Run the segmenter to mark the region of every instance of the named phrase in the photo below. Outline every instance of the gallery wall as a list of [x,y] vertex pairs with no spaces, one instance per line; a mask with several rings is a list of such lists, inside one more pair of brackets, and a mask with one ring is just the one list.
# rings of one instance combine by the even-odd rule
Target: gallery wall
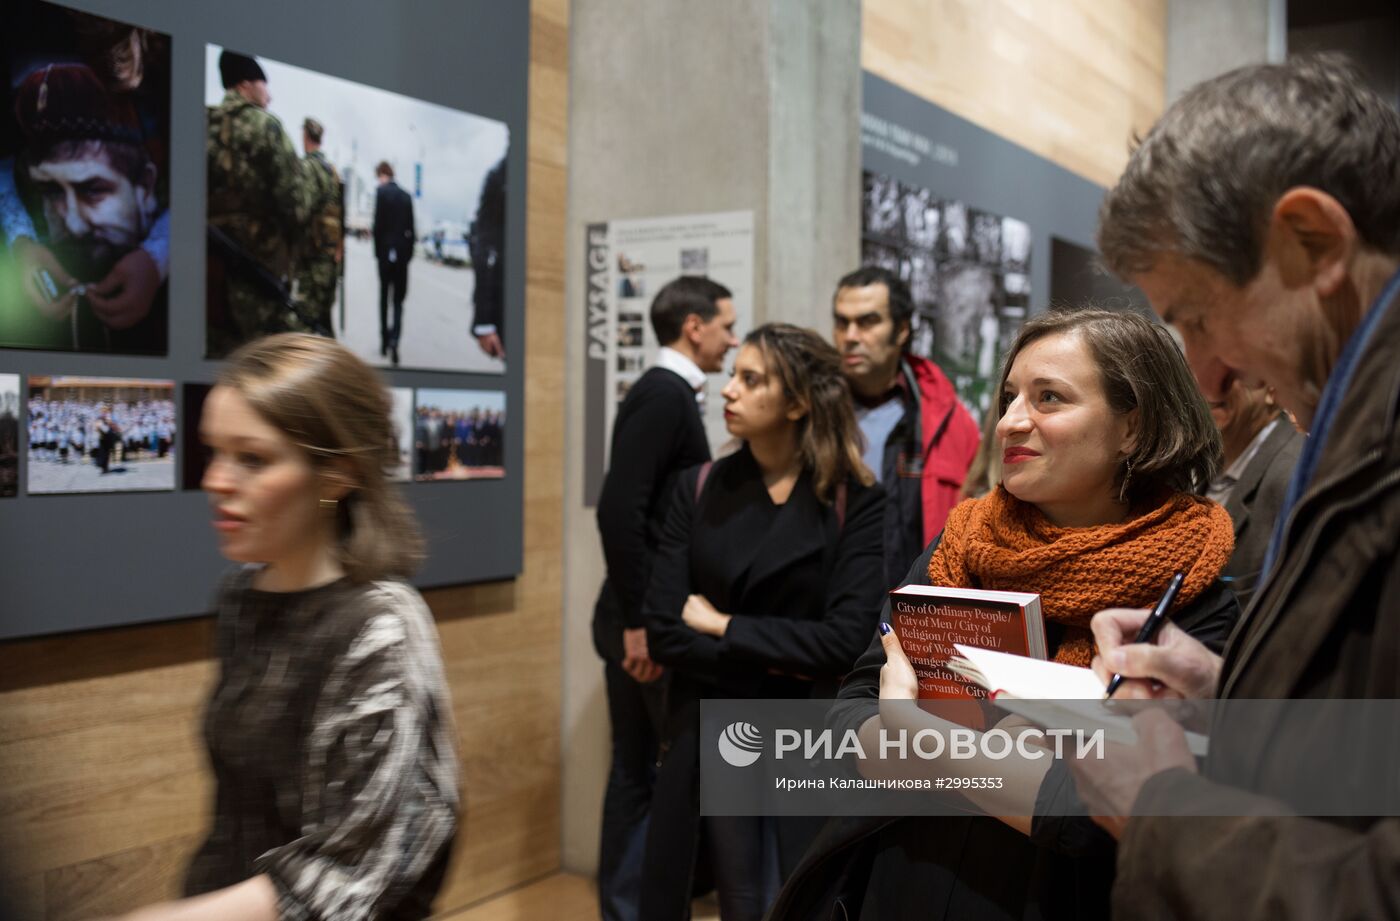
[[1129,137],[1148,128],[1164,108],[1167,0],[1055,0],[1051,3],[1007,0],[863,0],[863,68],[1101,186],[1111,185],[1126,164]]
[[[461,908],[555,870],[559,863],[559,646],[562,481],[563,299],[563,251],[567,139],[568,0],[534,0],[529,11],[528,149],[518,150],[529,198],[519,230],[529,322],[516,329],[531,374],[519,384],[526,423],[515,451],[524,472],[517,512],[523,519],[523,559],[519,579],[427,591],[442,639],[464,766],[466,820],[439,908]],[[209,618],[0,643],[0,861],[9,878],[0,888],[22,918],[58,919],[106,915],[175,895],[183,866],[206,826],[209,785],[197,724],[212,677]],[[412,8],[319,0],[315,3],[249,5],[198,8],[201,26],[231,45],[293,58],[324,19],[341,23],[331,32],[347,38],[301,62],[325,71],[341,70],[348,59],[372,58],[404,88],[429,97],[436,87],[472,81],[480,94],[520,92],[523,111],[525,88],[470,69],[492,67],[495,52],[464,58],[464,42],[492,44],[475,12],[494,3],[417,2]],[[201,131],[203,86],[201,78],[177,91],[174,131]],[[176,69],[203,75],[203,47],[176,48]],[[169,4],[130,3],[122,11],[135,20],[141,13],[178,15]],[[403,373],[410,385],[441,386],[443,375]],[[197,182],[203,159],[183,166],[186,182]],[[454,484],[422,484],[428,492]],[[260,28],[279,38],[260,41]]]
[[[29,395],[85,406],[94,426],[98,399],[113,409],[155,394],[175,427],[174,452],[125,452],[110,472],[91,449],[88,461],[67,448],[19,451],[19,496],[0,500],[0,537],[6,565],[0,571],[0,639],[188,616],[207,611],[211,588],[224,566],[211,535],[197,468],[180,480],[180,462],[198,453],[195,417],[181,413],[184,383],[210,384],[228,347],[282,325],[274,321],[220,340],[218,316],[235,312],[235,260],[206,245],[205,221],[216,225],[216,211],[259,215],[260,190],[240,172],[232,192],[208,187],[206,147],[218,148],[205,126],[205,107],[220,101],[219,48],[255,55],[267,74],[271,105],[298,156],[302,150],[302,117],[315,116],[325,125],[325,151],[346,185],[343,305],[331,312],[337,338],[439,415],[484,408],[505,411],[503,456],[464,467],[443,450],[423,458],[423,479],[478,474],[472,482],[409,482],[402,491],[426,532],[428,556],[415,581],[424,587],[508,577],[520,571],[523,439],[517,425],[526,361],[500,361],[486,356],[472,335],[474,286],[485,291],[484,267],[467,268],[462,237],[495,163],[505,164],[500,331],[508,344],[518,343],[525,324],[525,171],[528,10],[518,6],[434,3],[402,11],[366,3],[309,5],[262,2],[212,8],[154,2],[49,4],[23,0],[29,27],[5,36],[5,68],[60,62],[39,71],[38,111],[94,103],[76,89],[61,34],[66,8],[106,14],[157,33],[147,51],[159,116],[168,116],[169,130],[147,129],[146,149],[154,149],[168,230],[169,276],[157,303],[168,308],[168,333],[121,345],[129,335],[99,328],[73,351],[55,351],[69,343],[35,336],[8,320],[30,306],[12,284],[0,289],[0,370],[30,379]],[[396,179],[411,195],[421,241],[410,263],[401,362],[378,353],[378,272],[369,223],[375,204],[374,165],[381,159],[397,165]],[[266,171],[250,170],[275,199],[290,198]],[[263,218],[250,240],[280,236],[275,225]],[[38,238],[53,248],[65,244],[53,226]],[[409,438],[417,421],[406,411],[398,427]],[[143,87],[133,92],[140,125],[152,120],[141,111]],[[79,299],[73,322],[87,319],[90,299]],[[93,378],[121,379],[122,387],[94,387]],[[433,245],[435,229],[448,238]]]

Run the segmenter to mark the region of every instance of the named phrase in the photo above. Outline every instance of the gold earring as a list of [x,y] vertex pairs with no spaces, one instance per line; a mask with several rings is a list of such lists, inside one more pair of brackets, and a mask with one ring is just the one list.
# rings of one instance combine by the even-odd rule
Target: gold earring
[[338,500],[334,498],[321,498],[319,501],[319,506],[323,512],[334,512],[338,507]]

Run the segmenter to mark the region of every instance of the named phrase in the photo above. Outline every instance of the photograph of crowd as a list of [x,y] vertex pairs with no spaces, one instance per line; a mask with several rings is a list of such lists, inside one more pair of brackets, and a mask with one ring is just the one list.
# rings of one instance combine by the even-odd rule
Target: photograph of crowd
[[167,351],[169,250],[170,38],[163,33],[33,0],[7,2],[0,42],[5,81],[0,102],[0,346],[88,352],[164,355]]
[[20,377],[15,374],[0,374],[0,499],[16,496],[18,489],[18,454],[20,423]]
[[373,365],[503,374],[507,351],[503,312],[507,127],[504,123],[299,67],[210,45],[206,51],[205,98],[207,109],[207,355],[214,358],[259,335],[296,329],[336,337]]
[[414,473],[417,480],[454,480],[505,477],[503,457],[506,410],[504,392],[419,388],[416,393],[414,436]]
[[929,191],[868,171],[863,173],[862,261],[892,269],[909,284],[915,305],[911,352],[935,361],[951,379],[965,404],[977,419],[991,406],[998,357],[1006,351],[1029,310],[1030,290],[1031,231],[1025,222],[972,208],[959,201],[938,198]]
[[63,376],[30,376],[27,425],[29,437],[27,463],[29,494],[45,494],[174,490],[175,481],[176,424],[173,381]]

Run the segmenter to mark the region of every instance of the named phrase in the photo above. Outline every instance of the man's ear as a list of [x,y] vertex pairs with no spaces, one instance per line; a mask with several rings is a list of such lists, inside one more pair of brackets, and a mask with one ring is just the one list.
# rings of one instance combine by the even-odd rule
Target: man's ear
[[701,340],[701,332],[704,322],[698,314],[692,313],[687,315],[683,321],[682,328],[682,336],[692,345],[698,345]]
[[1288,189],[1274,205],[1265,246],[1278,265],[1284,283],[1288,288],[1311,285],[1322,298],[1337,292],[1347,280],[1349,261],[1359,245],[1359,235],[1349,214],[1337,199],[1322,190],[1305,185]]
[[902,351],[908,342],[912,334],[912,320],[906,319],[900,326],[893,343],[896,347]]

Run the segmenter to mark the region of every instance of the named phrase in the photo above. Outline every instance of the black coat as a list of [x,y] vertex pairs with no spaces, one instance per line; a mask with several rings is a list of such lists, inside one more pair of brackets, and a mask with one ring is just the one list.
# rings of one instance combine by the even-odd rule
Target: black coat
[[1294,469],[1306,440],[1281,413],[1274,429],[1264,441],[1227,496],[1223,506],[1230,515],[1234,526],[1235,548],[1224,571],[1243,609],[1247,607],[1259,580],[1265,555]]
[[379,186],[376,192],[373,231],[376,258],[382,261],[388,260],[391,252],[395,253],[395,262],[406,263],[412,259],[416,234],[412,197],[402,188],[391,181]]
[[[713,465],[697,505],[695,493],[698,469],[679,476],[652,571],[644,606],[651,657],[672,670],[662,756],[653,797],[639,915],[652,921],[686,918],[698,841],[698,750],[699,700],[707,698],[800,698],[829,695],[857,658],[875,626],[884,587],[882,533],[884,493],[880,487],[847,482],[844,523],[838,523],[837,507],[817,500],[809,474],[802,474],[786,504],[773,506],[756,463],[746,447]],[[691,593],[704,595],[719,611],[733,615],[723,639],[698,634],[682,622],[682,608]],[[785,872],[794,867],[815,829],[814,823],[779,820],[780,862]]]
[[593,630],[595,648],[604,659],[615,662],[622,660],[622,629],[643,627],[642,604],[666,511],[679,472],[710,459],[710,450],[693,389],[679,374],[659,367],[648,370],[632,386],[618,411],[613,428],[609,466],[598,501],[597,520],[608,574],[594,609]]
[[[1084,813],[1065,762],[1057,762],[1040,784],[1030,839],[994,818],[979,816],[911,817],[840,817],[829,820],[784,888],[766,921],[803,921],[836,917],[864,921],[950,921],[1107,918],[1114,871],[1114,841],[1086,817],[1068,817]],[[878,714],[879,673],[886,660],[878,632],[843,684],[827,722],[837,738]],[[1218,581],[1171,620],[1217,652],[1224,646],[1240,615],[1235,597],[1223,581]],[[935,540],[912,566],[902,584],[929,585],[928,563],[939,542]],[[1054,625],[1047,621],[1047,640],[1056,645]],[[891,617],[887,598],[880,618],[888,623]]]

